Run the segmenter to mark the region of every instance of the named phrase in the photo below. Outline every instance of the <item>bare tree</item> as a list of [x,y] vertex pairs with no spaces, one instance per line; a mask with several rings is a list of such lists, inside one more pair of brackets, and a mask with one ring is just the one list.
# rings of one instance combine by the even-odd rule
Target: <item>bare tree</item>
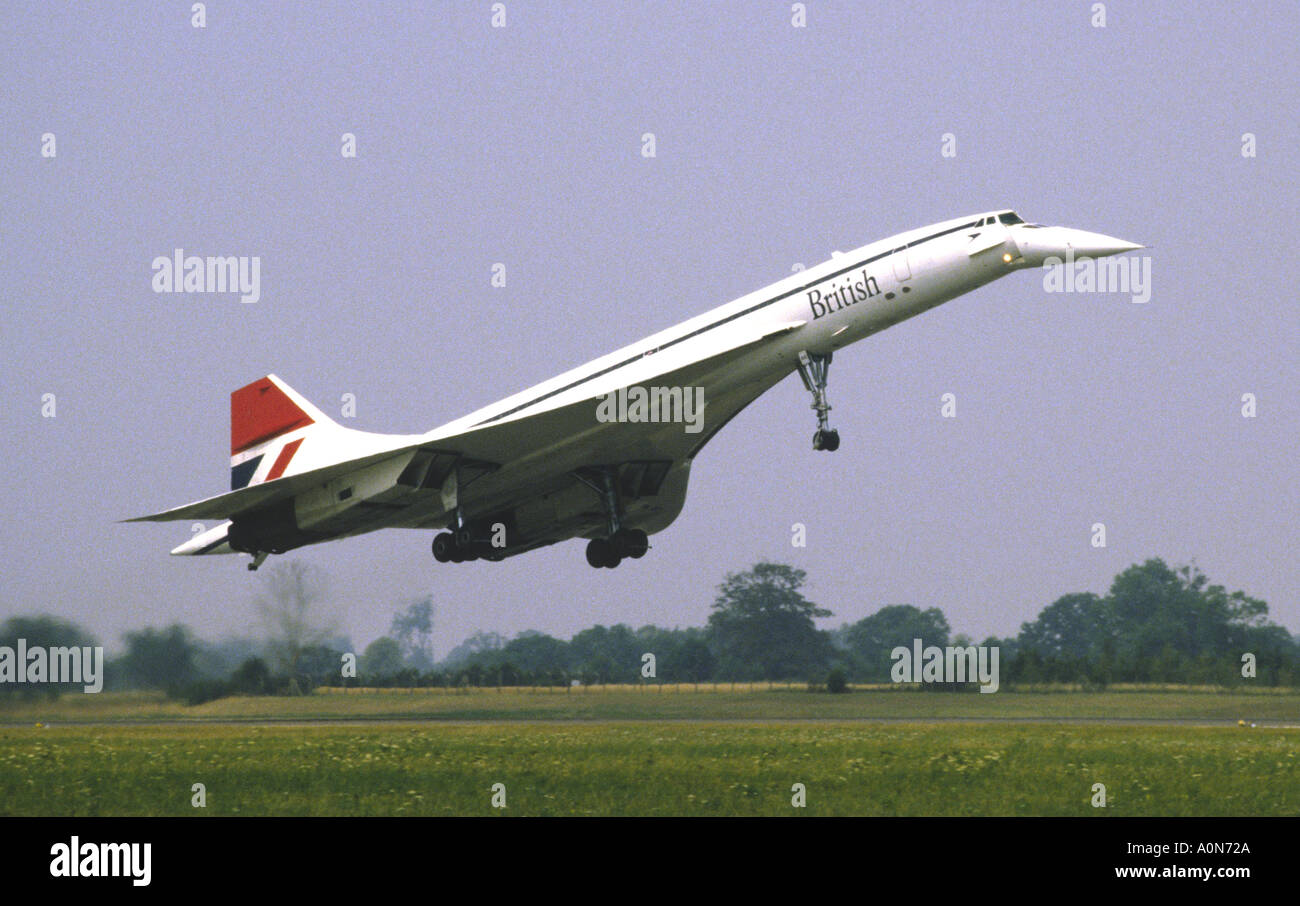
[[307,649],[324,643],[331,635],[331,628],[326,625],[319,606],[325,597],[325,576],[321,570],[301,561],[285,561],[262,572],[264,591],[254,601],[261,622],[266,632],[271,655],[280,669],[292,676],[296,674],[303,652]]

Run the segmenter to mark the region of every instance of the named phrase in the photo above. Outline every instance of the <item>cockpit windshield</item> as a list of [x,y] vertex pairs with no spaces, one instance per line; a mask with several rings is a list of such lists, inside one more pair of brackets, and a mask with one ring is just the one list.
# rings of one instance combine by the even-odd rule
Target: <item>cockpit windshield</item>
[[999,219],[1001,223],[1007,225],[1020,224],[1025,222],[1018,215],[1013,212],[1008,212],[1000,215]]

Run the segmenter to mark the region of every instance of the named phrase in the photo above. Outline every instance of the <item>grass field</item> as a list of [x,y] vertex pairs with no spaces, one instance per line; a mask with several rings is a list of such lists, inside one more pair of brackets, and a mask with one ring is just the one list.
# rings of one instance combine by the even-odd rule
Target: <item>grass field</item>
[[[0,731],[0,812],[9,815],[1097,815],[1300,815],[1300,738],[1295,731],[1218,728],[970,724],[648,724],[401,724],[289,727],[216,726],[11,728]],[[1106,784],[1107,808],[1091,807],[1092,784]],[[206,786],[207,808],[191,807],[194,783]],[[806,809],[791,806],[793,784],[806,785]],[[505,784],[506,809],[491,807],[492,787]]]
[[[709,690],[388,690],[321,693],[294,698],[229,698],[190,708],[151,694],[68,695],[59,700],[0,703],[0,815],[1122,815],[1298,815],[1300,807],[1300,692],[1133,689],[1098,692],[1041,691],[957,694],[879,689],[841,695],[760,687]],[[1093,783],[1106,784],[1107,808],[1092,808]],[[191,807],[194,783],[206,785],[207,808]],[[505,784],[506,809],[492,808],[493,784]],[[806,809],[792,807],[792,785],[806,787]],[[1184,721],[1176,725],[1117,725],[1107,720]]]
[[688,687],[638,691],[624,687],[590,688],[574,691],[551,689],[437,689],[322,691],[301,697],[232,697],[190,707],[152,693],[70,694],[56,700],[0,701],[0,724],[91,723],[139,720],[203,721],[330,720],[646,720],[937,719],[1128,719],[1285,721],[1300,724],[1300,690],[1218,691],[1142,687],[1101,692],[1055,691],[1002,691],[993,694],[905,691],[894,688],[864,690],[838,695],[788,688],[744,687],[732,692],[728,686],[697,692]]

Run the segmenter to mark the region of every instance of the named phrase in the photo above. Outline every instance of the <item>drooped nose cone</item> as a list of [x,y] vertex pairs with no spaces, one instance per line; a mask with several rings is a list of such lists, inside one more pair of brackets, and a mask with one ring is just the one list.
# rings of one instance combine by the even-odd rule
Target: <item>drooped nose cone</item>
[[1025,226],[1013,228],[1013,239],[1026,265],[1039,266],[1055,259],[1099,258],[1143,248],[1144,246],[1102,234],[1060,226],[1048,227]]
[[1084,256],[1096,258],[1113,255],[1128,251],[1144,248],[1144,246],[1102,234],[1072,229],[1063,229],[1067,246],[1073,249],[1076,258]]

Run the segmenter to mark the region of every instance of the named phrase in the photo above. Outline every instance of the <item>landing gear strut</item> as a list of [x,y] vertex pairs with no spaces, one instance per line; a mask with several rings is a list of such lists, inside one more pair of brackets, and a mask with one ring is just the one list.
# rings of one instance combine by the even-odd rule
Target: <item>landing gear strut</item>
[[624,558],[640,559],[649,549],[648,534],[640,529],[626,528],[621,525],[622,511],[615,481],[616,471],[613,467],[588,468],[573,474],[599,495],[607,519],[607,537],[593,539],[588,542],[586,556],[589,565],[595,568],[616,568]]
[[476,460],[465,460],[458,458],[454,466],[441,481],[440,492],[441,501],[444,508],[453,512],[454,517],[449,529],[436,535],[432,543],[432,554],[438,562],[453,562],[457,563],[482,559],[495,562],[505,559],[505,554],[493,540],[483,536],[482,520],[472,527],[460,503],[461,492],[473,481],[496,470],[497,464]]
[[817,412],[818,428],[813,437],[813,449],[831,451],[838,449],[840,442],[838,431],[829,427],[828,416],[831,407],[827,401],[826,390],[832,353],[818,354],[801,350],[798,355],[798,371],[805,386],[813,395],[812,408]]

